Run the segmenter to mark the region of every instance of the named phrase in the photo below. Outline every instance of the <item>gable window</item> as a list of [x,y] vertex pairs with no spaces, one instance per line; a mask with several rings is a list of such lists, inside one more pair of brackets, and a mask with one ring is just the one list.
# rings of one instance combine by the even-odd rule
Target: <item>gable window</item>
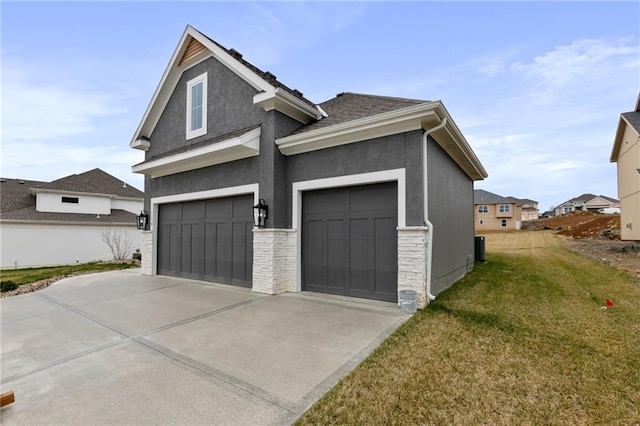
[[207,72],[187,82],[187,94],[186,117],[186,139],[191,139],[203,135],[207,133]]
[[488,206],[486,205],[479,205],[478,208],[478,213],[488,213]]
[[510,207],[509,205],[501,204],[503,205],[499,205],[499,212],[502,213],[509,213],[510,209]]
[[506,227],[507,225],[507,221],[506,219],[502,219],[501,221],[501,225],[502,227]]
[[79,203],[79,198],[77,197],[68,197],[63,196],[61,199],[62,203],[66,203],[77,204]]

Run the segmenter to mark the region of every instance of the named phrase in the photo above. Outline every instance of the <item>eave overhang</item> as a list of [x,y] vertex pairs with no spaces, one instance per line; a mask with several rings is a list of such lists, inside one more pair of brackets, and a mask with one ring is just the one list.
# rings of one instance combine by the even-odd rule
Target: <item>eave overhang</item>
[[313,120],[318,120],[322,118],[320,110],[300,100],[285,90],[277,87],[274,91],[262,92],[255,95],[253,99],[254,104],[263,108],[265,111],[276,110],[306,125]]
[[148,161],[132,166],[132,172],[148,175],[154,178],[206,167],[259,155],[261,128],[258,127],[239,136],[192,149],[157,159]]
[[283,155],[293,155],[343,145],[404,132],[422,129],[427,130],[436,126],[446,117],[448,125],[430,135],[454,160],[465,172],[468,176],[475,180],[481,180],[488,176],[486,171],[443,105],[440,101],[434,101],[359,119],[307,132],[276,139],[275,143]]
[[[147,151],[149,147],[149,139],[161,116],[184,71],[209,58],[213,57],[224,65],[259,92],[254,99],[254,104],[262,107],[266,110],[274,109],[305,124],[320,117],[319,111],[286,91],[271,84],[200,32],[188,25],[185,30],[176,48],[130,143],[131,148]],[[182,63],[180,61],[192,39],[194,39],[206,47],[204,51],[192,58]]]

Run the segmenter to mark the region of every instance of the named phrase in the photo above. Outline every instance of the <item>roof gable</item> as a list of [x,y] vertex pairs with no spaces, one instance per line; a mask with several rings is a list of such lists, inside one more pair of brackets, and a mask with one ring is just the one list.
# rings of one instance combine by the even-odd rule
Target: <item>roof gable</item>
[[279,82],[273,74],[262,71],[242,58],[242,55],[233,49],[227,49],[195,29],[188,24],[165,70],[157,88],[130,143],[130,147],[148,150],[148,140],[160,117],[183,72],[187,69],[208,58],[213,57],[258,91],[254,98],[254,104],[261,107],[267,111],[275,109],[301,122],[306,123],[321,118],[321,114],[315,105],[304,97],[301,92],[291,89]]
[[614,139],[614,143],[610,158],[610,162],[617,162],[620,152],[625,132],[627,126],[630,126],[638,135],[640,138],[640,94],[639,94],[634,111],[622,113],[619,120]]

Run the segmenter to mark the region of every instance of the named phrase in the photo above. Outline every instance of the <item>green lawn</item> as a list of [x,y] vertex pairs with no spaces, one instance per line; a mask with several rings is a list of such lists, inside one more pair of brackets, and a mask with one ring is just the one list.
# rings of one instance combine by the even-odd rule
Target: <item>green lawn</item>
[[[476,264],[473,271],[408,321],[367,359],[299,419],[298,424],[399,424],[492,424],[538,425],[543,424],[640,424],[640,282],[624,273],[566,250],[553,233],[538,231],[487,235],[487,264]],[[614,302],[613,308],[604,310],[607,298]]]
[[65,266],[48,267],[17,269],[6,269],[0,271],[1,282],[11,281],[19,285],[23,285],[50,278],[67,276],[76,273],[86,273],[99,272],[132,268],[138,266],[133,263],[89,263],[85,264]]

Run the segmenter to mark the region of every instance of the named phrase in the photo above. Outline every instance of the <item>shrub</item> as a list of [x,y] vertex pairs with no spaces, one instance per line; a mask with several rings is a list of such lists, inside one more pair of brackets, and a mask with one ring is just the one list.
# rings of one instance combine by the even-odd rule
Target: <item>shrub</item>
[[1,292],[6,292],[14,290],[18,288],[18,284],[17,284],[12,281],[2,281],[0,285],[1,289],[0,287]]

